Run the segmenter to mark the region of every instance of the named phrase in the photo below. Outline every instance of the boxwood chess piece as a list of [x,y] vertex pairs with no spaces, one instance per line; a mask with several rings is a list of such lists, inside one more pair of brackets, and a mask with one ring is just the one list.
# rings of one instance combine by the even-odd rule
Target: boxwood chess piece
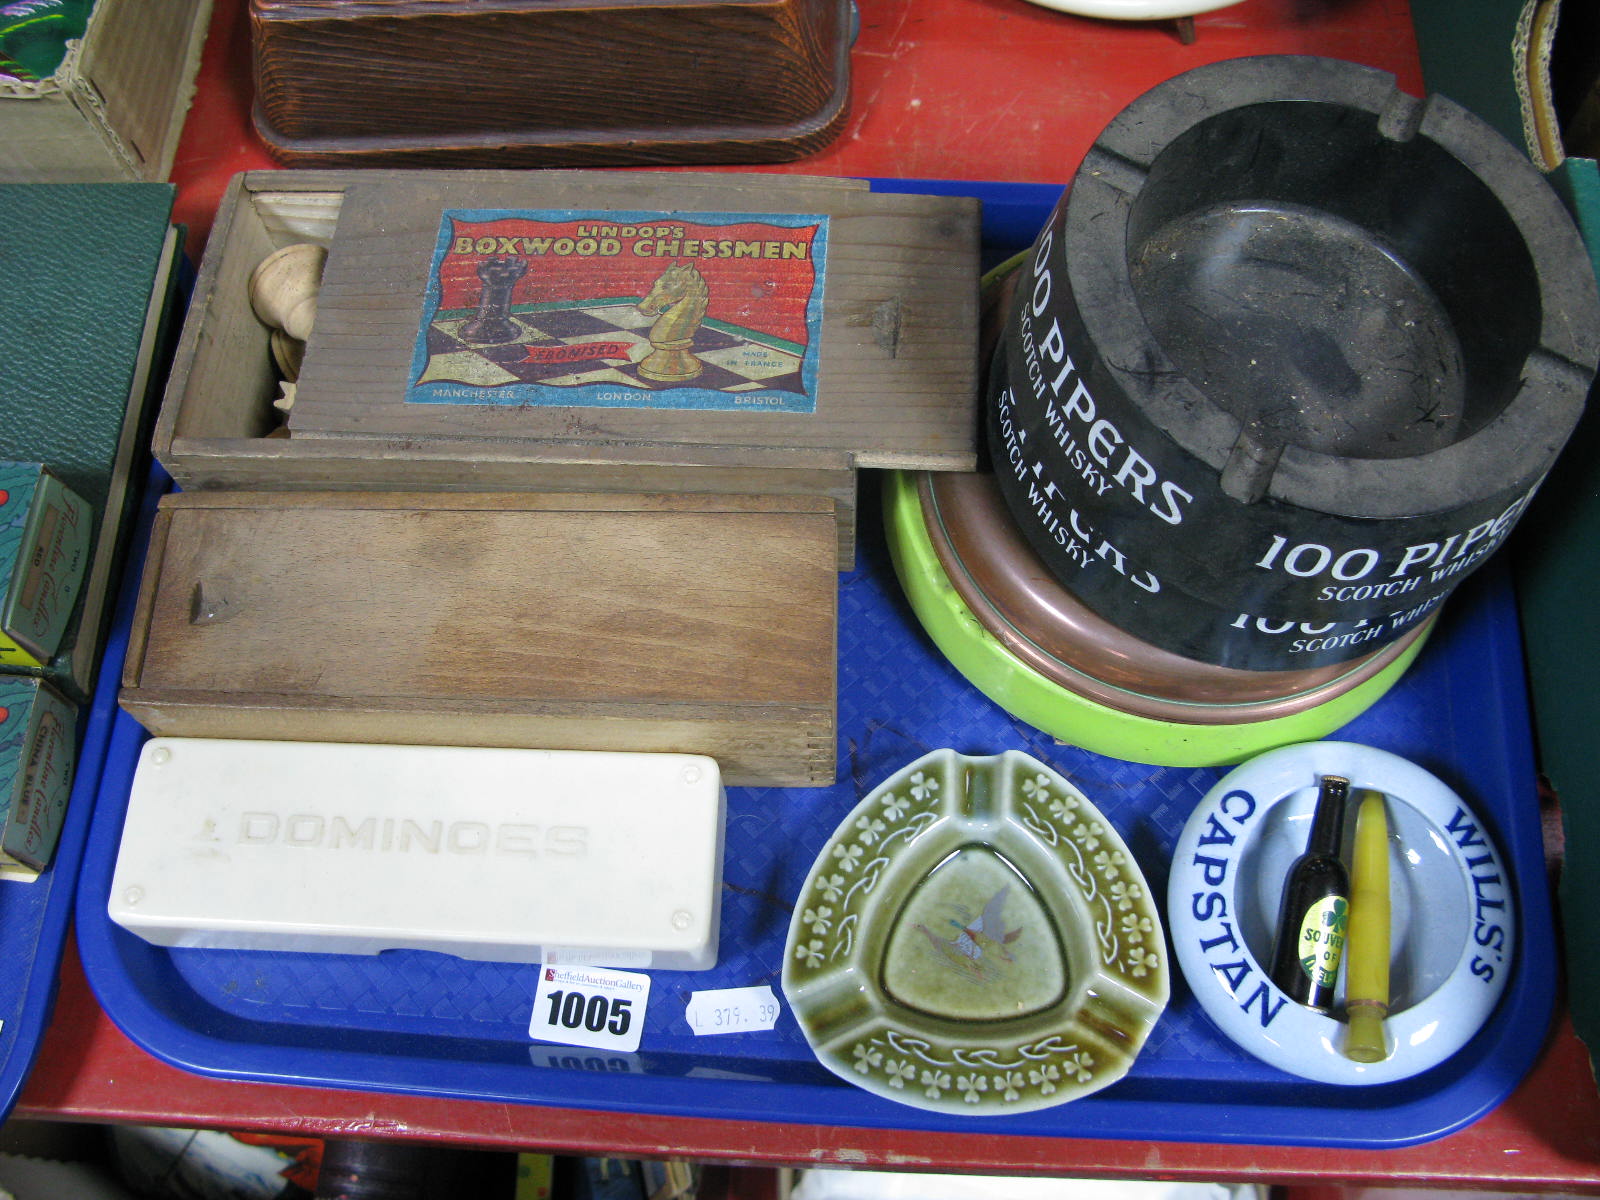
[[528,261],[519,257],[484,259],[476,269],[483,286],[475,316],[460,328],[459,335],[464,341],[476,344],[502,344],[517,340],[522,334],[522,328],[509,317],[513,287],[527,273]]
[[663,383],[681,383],[702,374],[703,365],[690,349],[707,308],[710,288],[693,264],[672,263],[661,274],[638,304],[638,310],[646,316],[658,316],[647,336],[653,351],[639,363],[638,373],[642,378]]
[[313,243],[296,243],[276,249],[254,268],[248,286],[248,292],[254,312],[262,323],[302,343],[308,338],[315,320],[322,275],[327,256],[326,248]]

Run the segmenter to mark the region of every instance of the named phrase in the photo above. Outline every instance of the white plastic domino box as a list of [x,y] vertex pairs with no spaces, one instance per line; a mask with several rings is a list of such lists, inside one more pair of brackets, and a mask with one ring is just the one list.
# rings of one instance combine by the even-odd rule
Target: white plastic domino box
[[443,952],[475,960],[683,970],[707,969],[716,963],[725,799],[715,760],[691,755],[159,738],[146,742],[137,765],[108,907],[111,920],[155,945],[367,954],[400,948]]

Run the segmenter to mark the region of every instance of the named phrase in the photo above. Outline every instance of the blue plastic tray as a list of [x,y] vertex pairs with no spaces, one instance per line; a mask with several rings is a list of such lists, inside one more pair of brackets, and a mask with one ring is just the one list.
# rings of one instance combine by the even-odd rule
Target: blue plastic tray
[[[1101,1093],[1054,1109],[1003,1118],[969,1119],[899,1106],[843,1083],[816,1062],[788,1011],[769,1032],[695,1037],[684,1016],[694,991],[768,984],[777,992],[791,908],[814,856],[859,797],[905,762],[942,745],[972,754],[1025,749],[1073,778],[1121,831],[1158,896],[1164,896],[1171,851],[1191,809],[1222,772],[1139,766],[1062,745],[1012,719],[968,684],[926,639],[900,593],[882,540],[874,475],[863,477],[859,566],[840,580],[839,783],[828,789],[729,789],[721,963],[709,973],[655,973],[641,1049],[625,1055],[531,1042],[527,1034],[538,970],[407,951],[368,957],[161,949],[110,924],[105,909],[141,729],[126,715],[116,719],[80,886],[77,933],[88,978],[107,1012],[135,1043],[180,1068],[219,1077],[686,1116],[910,1129],[1159,1140],[1378,1147],[1423,1142],[1464,1126],[1500,1102],[1531,1067],[1553,1015],[1556,961],[1516,614],[1509,583],[1493,564],[1463,585],[1413,669],[1378,705],[1336,735],[1402,754],[1444,778],[1492,827],[1518,879],[1520,963],[1492,1020],[1460,1055],[1425,1075],[1367,1089],[1310,1084],[1258,1062],[1218,1034],[1182,981],[1129,1076]],[[1021,248],[1041,225],[1060,189],[902,183],[890,186],[985,196],[987,259]]]

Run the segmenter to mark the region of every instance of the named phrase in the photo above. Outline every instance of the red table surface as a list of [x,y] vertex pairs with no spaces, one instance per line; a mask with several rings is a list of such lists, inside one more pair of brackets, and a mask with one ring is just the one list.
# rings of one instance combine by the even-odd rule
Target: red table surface
[[[1562,1013],[1533,1072],[1505,1103],[1466,1129],[1418,1147],[1367,1151],[868,1130],[811,1125],[648,1116],[218,1080],[179,1071],[131,1044],[100,1007],[69,944],[52,1022],[14,1112],[21,1118],[166,1124],[330,1137],[391,1138],[490,1148],[697,1158],[726,1162],[1305,1184],[1338,1182],[1600,1192],[1600,1101],[1586,1051]],[[1423,89],[1407,0],[1252,0],[1196,18],[1197,39],[1185,45],[1171,23],[1122,23],[1078,18],[1019,0],[860,0],[861,32],[852,54],[852,115],[842,135],[824,151],[798,162],[749,169],[821,175],[1064,183],[1104,124],[1139,92],[1202,62],[1255,53],[1318,53],[1390,70],[1413,93]],[[191,253],[201,252],[225,183],[236,171],[276,166],[250,124],[250,46],[245,0],[217,0],[196,96],[171,178],[179,186],[176,219],[189,226]]]

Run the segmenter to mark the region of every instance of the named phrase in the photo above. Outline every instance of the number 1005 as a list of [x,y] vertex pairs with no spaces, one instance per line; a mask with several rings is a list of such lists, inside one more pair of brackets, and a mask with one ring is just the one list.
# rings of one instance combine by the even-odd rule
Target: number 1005
[[548,1022],[551,1026],[559,1025],[569,1029],[585,1028],[591,1032],[597,1033],[607,1030],[618,1037],[625,1034],[631,1024],[631,1000],[619,997],[607,998],[601,994],[591,996],[575,991],[554,990],[548,996],[550,1007]]

